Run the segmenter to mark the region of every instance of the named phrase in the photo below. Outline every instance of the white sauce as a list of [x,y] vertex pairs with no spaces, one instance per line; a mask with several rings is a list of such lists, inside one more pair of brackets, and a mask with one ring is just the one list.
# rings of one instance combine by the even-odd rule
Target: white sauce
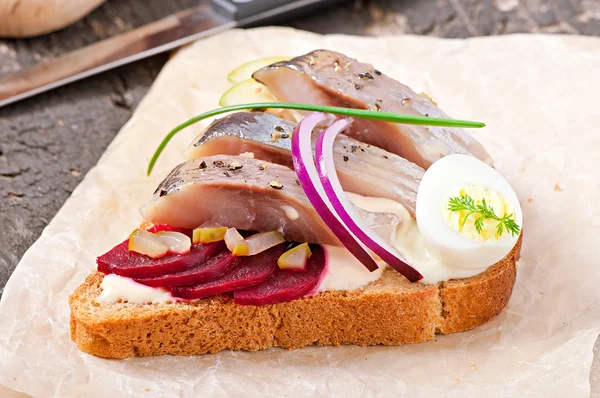
[[420,282],[426,284],[432,284],[451,279],[471,277],[481,273],[487,269],[487,267],[469,269],[453,267],[441,262],[436,258],[429,254],[425,246],[422,238],[418,230],[417,224],[408,211],[403,205],[395,201],[385,198],[380,198],[366,197],[351,193],[347,193],[348,197],[353,204],[363,210],[376,213],[386,213],[398,216],[398,223],[393,226],[389,242],[395,248],[410,262],[412,266],[420,272],[424,277]]
[[371,272],[354,257],[349,251],[342,247],[331,246],[323,245],[326,257],[326,266],[325,273],[315,291],[320,292],[331,290],[352,290],[361,288],[374,281],[379,279],[386,265],[378,262],[379,269]]
[[299,214],[295,208],[289,205],[281,205],[282,210],[283,209],[285,214],[287,218],[293,221],[297,220],[299,218]]
[[137,304],[142,304],[153,303],[151,304],[172,302],[179,301],[175,298],[169,292],[163,289],[146,286],[138,283],[129,278],[111,274],[105,276],[101,284],[102,292],[95,301],[107,303],[127,302]]

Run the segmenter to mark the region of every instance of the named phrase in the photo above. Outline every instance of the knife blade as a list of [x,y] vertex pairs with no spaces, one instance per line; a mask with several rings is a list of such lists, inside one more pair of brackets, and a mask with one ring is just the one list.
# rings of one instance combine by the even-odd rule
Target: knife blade
[[0,77],[0,107],[7,105],[93,75],[160,53],[171,50],[191,42],[232,28],[250,26],[269,21],[278,16],[285,16],[315,7],[336,3],[340,0],[213,0],[211,5],[207,1],[200,5],[177,13],[157,21],[73,51],[49,61]]

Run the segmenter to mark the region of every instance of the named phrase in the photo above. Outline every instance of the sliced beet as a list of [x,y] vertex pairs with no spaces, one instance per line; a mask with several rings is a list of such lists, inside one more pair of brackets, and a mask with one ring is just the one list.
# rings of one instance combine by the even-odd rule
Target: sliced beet
[[314,289],[320,278],[325,266],[325,256],[322,248],[318,245],[311,245],[312,254],[308,262],[304,272],[292,271],[287,271],[277,268],[273,276],[269,279],[262,283],[246,289],[234,291],[234,302],[237,304],[258,306],[285,302],[300,298],[304,296]]
[[158,259],[154,259],[148,256],[134,252],[128,250],[128,239],[103,255],[97,258],[98,271],[107,274],[116,274],[122,276],[134,278],[147,278],[184,271],[188,269],[193,268],[203,263],[209,259],[226,250],[224,241],[216,242],[203,245],[193,245],[188,253],[182,255],[168,254]]
[[192,286],[186,286],[176,287],[171,289],[173,295],[177,297],[188,299],[197,299],[245,288],[259,284],[267,280],[276,272],[278,259],[284,251],[285,245],[281,244],[266,251],[253,256],[241,257],[237,257],[238,263],[228,272],[224,274],[219,278],[209,282]]
[[156,287],[166,287],[186,285],[190,285],[208,282],[218,277],[236,265],[239,259],[232,256],[229,251],[224,251],[189,269],[180,272],[161,275],[149,278],[134,278],[136,282],[149,286]]

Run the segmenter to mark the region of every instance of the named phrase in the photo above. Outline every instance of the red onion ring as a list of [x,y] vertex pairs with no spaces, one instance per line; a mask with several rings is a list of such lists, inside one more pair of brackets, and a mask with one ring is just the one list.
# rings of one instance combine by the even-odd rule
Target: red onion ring
[[364,223],[343,190],[338,178],[334,162],[333,151],[333,146],[336,136],[350,124],[349,119],[340,119],[333,123],[318,136],[316,147],[316,168],[325,193],[335,212],[345,226],[356,238],[377,255],[385,262],[413,283],[423,278],[419,272],[407,264],[407,260],[395,249]]
[[356,238],[336,216],[332,206],[328,199],[318,175],[314,162],[311,139],[312,132],[317,125],[329,121],[332,116],[321,113],[311,113],[302,119],[295,129],[292,138],[292,159],[299,182],[307,197],[319,215],[344,246],[370,271],[378,270],[378,265]]

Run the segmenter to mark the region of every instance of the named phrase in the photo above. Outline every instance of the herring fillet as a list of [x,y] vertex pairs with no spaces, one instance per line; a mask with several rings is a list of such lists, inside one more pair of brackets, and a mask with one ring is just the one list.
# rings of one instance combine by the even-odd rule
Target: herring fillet
[[276,230],[280,231],[287,240],[334,245],[340,245],[339,241],[317,214],[297,181],[295,172],[287,167],[257,159],[237,156],[218,155],[190,160],[176,166],[157,188],[152,199],[141,207],[140,212],[145,219],[155,224],[162,224],[193,229],[208,221],[213,221],[225,226],[260,232]]
[[[371,145],[365,144],[345,135],[341,134],[336,139],[334,146],[334,159],[340,181],[344,190],[365,196],[382,197],[397,201],[404,205],[414,217],[416,198],[419,184],[424,172],[422,168],[398,156]],[[291,137],[296,123],[265,112],[238,112],[217,120],[210,125],[195,139],[184,152],[184,158],[191,159],[219,154],[236,155],[246,152],[252,152],[256,158],[293,168],[291,156]]]
[[[305,55],[270,65],[255,72],[253,78],[266,85],[279,100],[287,102],[341,106],[414,115],[449,118],[429,97],[416,93],[408,87],[383,74],[371,65],[359,62],[340,53],[327,50],[315,50]],[[360,141],[377,146],[402,157],[426,169],[439,158],[452,154],[465,154],[473,156],[491,165],[493,161],[481,144],[467,132],[459,128],[407,125],[361,119],[357,119],[350,128],[349,134]]]
[[293,168],[291,156],[291,135],[296,127],[297,123],[287,120],[266,112],[257,112],[243,111],[234,113],[214,121],[192,141],[190,145],[183,151],[183,157],[187,160],[205,156],[212,156],[217,154],[238,155],[247,152],[252,152],[256,158],[287,166]]

